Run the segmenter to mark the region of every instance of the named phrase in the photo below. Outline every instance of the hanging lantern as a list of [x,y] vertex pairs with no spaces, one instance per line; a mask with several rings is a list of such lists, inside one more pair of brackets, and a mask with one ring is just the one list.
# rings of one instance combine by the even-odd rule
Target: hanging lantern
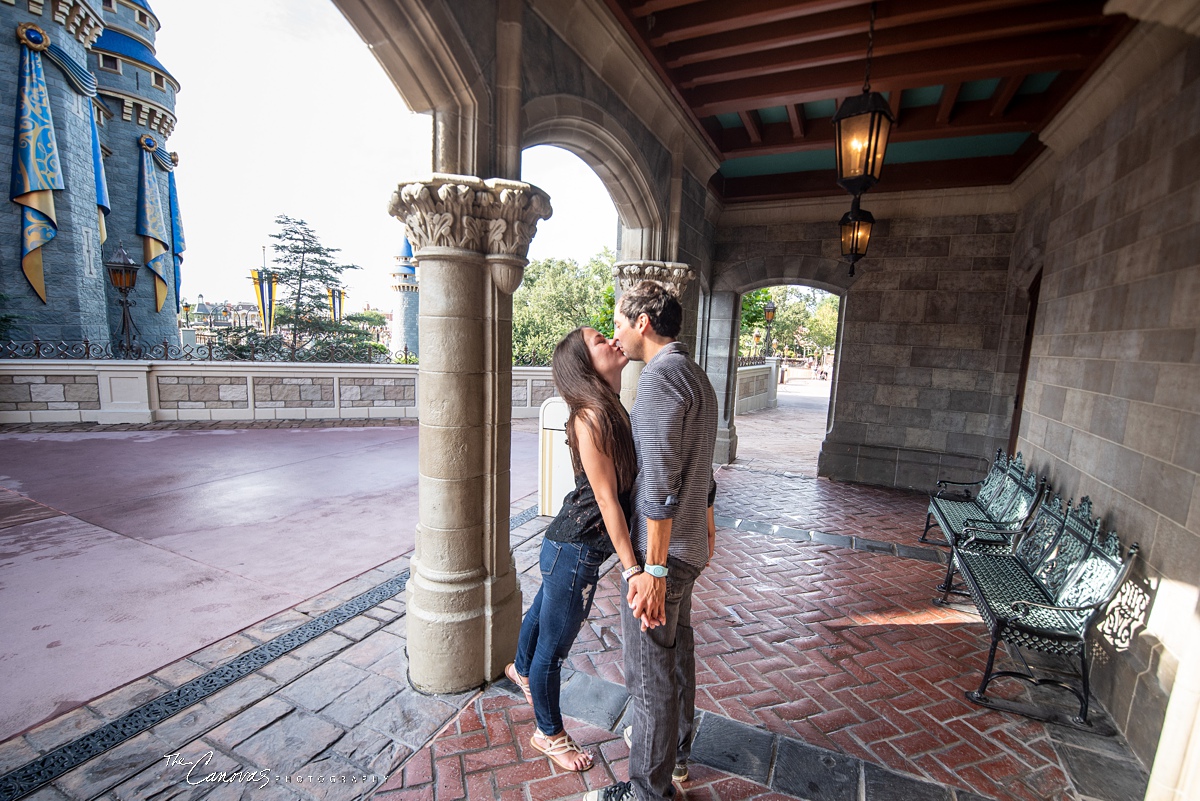
[[850,210],[842,218],[840,222],[842,256],[850,265],[849,275],[853,276],[855,272],[854,264],[866,255],[869,244],[872,228],[875,222],[873,215],[868,210],[862,210],[859,205],[860,201],[859,197],[855,196]]
[[873,32],[875,20],[875,2],[870,6],[870,20],[864,84],[862,94],[843,101],[833,119],[836,142],[837,184],[852,194],[858,195],[868,190],[878,182],[890,131],[894,118],[888,102],[880,93],[870,91],[870,71],[873,48]]

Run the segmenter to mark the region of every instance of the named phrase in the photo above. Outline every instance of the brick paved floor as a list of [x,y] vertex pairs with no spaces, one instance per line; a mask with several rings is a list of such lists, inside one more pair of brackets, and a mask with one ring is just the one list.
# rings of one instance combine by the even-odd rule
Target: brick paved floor
[[907,545],[916,545],[924,524],[928,503],[927,494],[896,489],[834,482],[828,480],[755,470],[734,464],[723,467],[717,472],[718,492],[715,509],[717,515],[733,518],[744,518],[802,529],[808,529]]

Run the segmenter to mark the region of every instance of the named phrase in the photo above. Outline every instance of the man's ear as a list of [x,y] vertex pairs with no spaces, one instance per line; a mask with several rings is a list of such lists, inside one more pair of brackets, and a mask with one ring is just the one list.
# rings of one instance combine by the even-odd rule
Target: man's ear
[[633,323],[633,326],[639,333],[644,335],[647,329],[653,330],[648,317],[647,313],[640,313]]

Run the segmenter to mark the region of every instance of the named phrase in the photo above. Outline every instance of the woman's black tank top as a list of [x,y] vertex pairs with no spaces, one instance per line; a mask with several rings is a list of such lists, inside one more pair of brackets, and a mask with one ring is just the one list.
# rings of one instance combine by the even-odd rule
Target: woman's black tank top
[[[553,541],[579,543],[611,553],[613,549],[593,490],[584,472],[576,474],[576,487],[564,499],[563,506],[546,531],[545,537]],[[632,491],[618,493],[618,501],[627,523],[631,514]]]

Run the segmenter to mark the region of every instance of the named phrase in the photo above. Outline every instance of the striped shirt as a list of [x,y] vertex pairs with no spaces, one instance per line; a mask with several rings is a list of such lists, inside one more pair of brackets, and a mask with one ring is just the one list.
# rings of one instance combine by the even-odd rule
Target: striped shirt
[[715,493],[712,465],[717,429],[717,399],[711,383],[698,365],[691,360],[684,344],[673,342],[662,348],[646,366],[640,377],[631,419],[639,466],[631,534],[634,548],[644,556],[647,546],[646,518],[673,520],[668,555],[701,569],[709,559],[707,510]]

